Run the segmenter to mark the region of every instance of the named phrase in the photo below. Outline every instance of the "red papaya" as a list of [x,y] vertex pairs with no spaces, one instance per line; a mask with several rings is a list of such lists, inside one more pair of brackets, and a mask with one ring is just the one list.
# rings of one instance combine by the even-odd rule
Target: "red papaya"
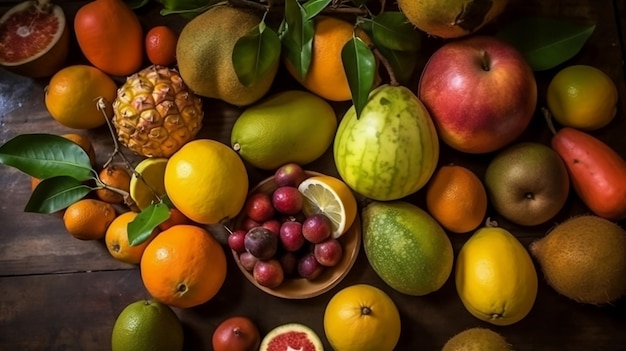
[[592,212],[601,217],[612,220],[618,220],[626,218],[626,160],[605,142],[589,134],[570,127],[564,127],[555,134],[551,141],[551,147],[564,159],[574,189],[582,201]]

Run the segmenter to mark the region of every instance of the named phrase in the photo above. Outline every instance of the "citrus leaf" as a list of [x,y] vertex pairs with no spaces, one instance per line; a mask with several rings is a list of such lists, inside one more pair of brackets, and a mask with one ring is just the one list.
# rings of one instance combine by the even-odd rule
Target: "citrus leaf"
[[421,33],[411,23],[407,21],[405,16],[401,12],[395,11],[385,11],[372,19],[370,23],[370,35],[374,44],[378,47],[383,47],[399,51],[416,51],[420,49],[421,45]]
[[299,3],[295,0],[285,0],[285,32],[282,38],[282,43],[285,50],[286,58],[293,66],[297,75],[300,79],[304,79],[308,71],[311,60],[312,44],[314,33],[314,25],[313,20],[307,20],[305,11]]
[[276,32],[267,26],[263,20],[249,32],[238,40],[233,48],[232,59],[234,68],[239,80],[244,86],[249,87],[255,84],[261,78],[278,65],[280,57],[281,43]]
[[326,8],[333,0],[308,0],[303,4],[303,8],[306,15],[306,20],[310,20],[312,19]]
[[527,17],[511,23],[498,32],[497,36],[507,41],[520,51],[534,71],[543,71],[554,67],[575,56],[582,48],[595,29],[595,25],[582,26],[561,20],[541,17]]
[[94,189],[69,176],[58,176],[49,178],[42,180],[33,191],[29,200],[24,209],[25,212],[46,213],[53,213],[63,209],[81,199]]
[[352,96],[352,100],[358,117],[363,108],[367,104],[368,97],[374,83],[376,71],[376,60],[374,55],[366,43],[358,37],[354,37],[343,46],[341,54],[344,70],[346,74]]
[[410,84],[412,78],[418,63],[419,53],[412,51],[396,51],[383,47],[377,48],[384,57],[385,57],[391,68],[397,81],[402,85],[406,85]]
[[94,173],[92,169],[88,154],[77,144],[61,136],[52,134],[21,134],[11,139],[0,147],[0,163],[16,168],[25,173],[36,178],[43,179],[58,176],[68,176],[80,181],[91,179]]
[[134,246],[139,245],[149,238],[154,230],[162,223],[168,219],[170,215],[169,207],[163,203],[157,203],[149,206],[142,210],[132,221],[128,223],[127,230],[129,245]]

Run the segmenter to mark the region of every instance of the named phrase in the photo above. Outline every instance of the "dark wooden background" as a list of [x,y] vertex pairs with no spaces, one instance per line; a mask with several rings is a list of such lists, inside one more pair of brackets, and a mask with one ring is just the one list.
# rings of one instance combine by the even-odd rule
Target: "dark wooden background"
[[[31,192],[29,176],[6,166],[0,167],[0,350],[109,350],[112,326],[119,312],[130,302],[149,297],[142,284],[137,266],[119,263],[109,255],[102,241],[80,241],[68,235],[59,217],[22,212]],[[276,298],[261,292],[245,279],[229,255],[227,280],[215,298],[200,307],[176,311],[185,326],[185,350],[211,350],[210,337],[216,325],[229,316],[240,314],[253,318],[263,335],[277,325],[297,321],[311,326],[322,338],[327,349],[322,323],[325,304],[339,289],[357,283],[369,283],[384,289],[398,305],[402,319],[402,335],[396,350],[439,350],[448,338],[467,328],[480,326],[490,328],[504,335],[516,350],[587,350],[610,351],[626,350],[626,299],[622,299],[609,306],[595,306],[579,304],[559,295],[540,279],[539,294],[533,309],[525,319],[511,326],[497,327],[474,318],[466,311],[456,293],[452,278],[438,291],[422,297],[402,295],[389,288],[375,275],[361,250],[354,267],[346,278],[330,292],[308,300],[288,300]],[[618,86],[620,97],[617,117],[609,126],[593,133],[626,156],[626,90],[623,65],[626,7],[623,1],[599,0],[511,0],[507,12],[482,32],[489,34],[507,21],[528,15],[539,15],[568,20],[580,24],[597,24],[594,33],[579,55],[559,67],[536,75],[539,86],[539,106],[545,105],[545,89],[552,76],[562,67],[577,63],[594,65],[609,74]],[[0,69],[0,144],[19,134],[35,132],[67,133],[73,131],[59,125],[48,114],[43,103],[43,91],[48,79],[34,80],[14,75]],[[228,144],[232,125],[241,109],[214,100],[204,99],[206,114],[203,128],[198,137],[212,138]],[[525,245],[542,236],[556,223],[586,210],[573,193],[566,206],[552,221],[536,227],[519,227],[505,221],[490,209],[488,214],[520,239]],[[138,11],[145,29],[157,24],[168,24],[179,31],[186,21],[178,16],[160,16],[158,3],[154,2]],[[454,162],[472,168],[481,178],[490,155],[470,155],[455,153],[443,146],[440,163]],[[104,127],[86,132],[94,141],[99,165],[103,164],[112,148],[112,143]],[[521,139],[547,142],[550,136],[538,111],[530,126]],[[328,151],[322,158],[306,168],[337,174]],[[57,0],[70,20],[83,1]],[[281,70],[273,88],[277,90],[296,86]],[[450,235],[456,254],[469,235]],[[251,185],[269,174],[249,167]],[[425,43],[425,55],[443,42],[430,37]],[[73,55],[67,64],[85,62],[72,41]],[[406,200],[423,204],[423,192],[418,192]],[[1,1],[0,14],[4,13],[14,2]],[[348,104],[335,104],[340,117]]]

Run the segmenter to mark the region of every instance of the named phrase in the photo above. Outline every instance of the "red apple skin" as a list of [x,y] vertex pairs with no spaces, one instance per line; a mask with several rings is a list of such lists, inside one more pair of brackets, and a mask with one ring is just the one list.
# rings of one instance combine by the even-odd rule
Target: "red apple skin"
[[420,78],[418,89],[418,96],[428,109],[437,128],[440,139],[449,146],[462,152],[476,154],[492,152],[505,146],[519,137],[528,126],[536,109],[537,99],[537,87],[533,71],[519,51],[509,44],[497,38],[488,36],[474,36],[447,43],[433,53],[425,67]]

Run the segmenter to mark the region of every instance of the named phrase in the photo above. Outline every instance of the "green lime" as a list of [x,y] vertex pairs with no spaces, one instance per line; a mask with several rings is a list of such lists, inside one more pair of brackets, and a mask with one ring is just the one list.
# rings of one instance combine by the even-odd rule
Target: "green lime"
[[111,346],[112,351],[147,351],[162,350],[175,351],[183,349],[183,330],[182,325],[177,316],[169,306],[153,300],[140,300],[130,304],[124,308],[116,320],[113,329],[111,342]]

